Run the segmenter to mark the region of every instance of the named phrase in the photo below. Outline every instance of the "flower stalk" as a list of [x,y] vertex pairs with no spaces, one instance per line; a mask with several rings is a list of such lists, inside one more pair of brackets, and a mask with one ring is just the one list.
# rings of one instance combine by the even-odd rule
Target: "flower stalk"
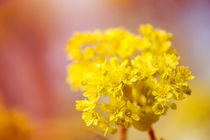
[[121,129],[120,140],[126,140],[127,138],[127,130],[124,125],[121,125]]
[[148,132],[149,136],[150,136],[150,140],[157,140],[153,129],[152,127]]

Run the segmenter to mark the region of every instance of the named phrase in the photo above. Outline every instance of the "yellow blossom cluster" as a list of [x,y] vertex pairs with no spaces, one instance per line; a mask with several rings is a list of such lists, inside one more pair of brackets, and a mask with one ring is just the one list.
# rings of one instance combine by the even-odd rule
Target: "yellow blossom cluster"
[[149,129],[153,123],[157,121],[160,115],[164,115],[169,108],[176,109],[175,100],[181,100],[192,92],[191,91],[187,83],[194,78],[192,77],[187,67],[179,66],[179,59],[171,45],[172,35],[160,29],[155,29],[150,25],[144,25],[139,28],[140,35],[133,34],[123,29],[110,29],[103,32],[99,31],[82,33],[76,33],[69,41],[66,50],[70,59],[74,60],[68,68],[68,76],[67,81],[77,89],[84,91],[83,95],[85,99],[77,102],[76,109],[83,112],[82,118],[85,122],[87,126],[93,125],[96,126],[106,134],[108,132],[113,133],[117,131],[117,125],[123,125],[127,128],[133,125],[136,128],[142,131]]

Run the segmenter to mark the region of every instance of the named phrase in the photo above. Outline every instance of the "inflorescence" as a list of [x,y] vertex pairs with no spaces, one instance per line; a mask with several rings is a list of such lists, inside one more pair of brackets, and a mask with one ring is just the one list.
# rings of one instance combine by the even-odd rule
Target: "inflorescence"
[[69,41],[66,50],[70,59],[74,60],[68,68],[68,76],[67,81],[77,89],[83,90],[85,99],[80,101],[76,101],[76,109],[83,112],[82,117],[87,126],[93,125],[104,131],[105,136],[109,132],[114,134],[117,130],[117,126],[122,125],[127,128],[133,126],[142,131],[150,129],[151,125],[158,120],[160,116],[165,114],[169,108],[176,109],[176,101],[184,99],[186,95],[190,95],[191,91],[189,87],[188,82],[194,78],[188,70],[189,67],[179,66],[179,61],[180,57],[176,55],[171,43],[172,38],[172,34],[160,29],[153,29],[151,25],[144,25],[139,28],[140,35],[133,34],[123,29],[110,29],[103,32],[99,31],[83,33],[76,33]]

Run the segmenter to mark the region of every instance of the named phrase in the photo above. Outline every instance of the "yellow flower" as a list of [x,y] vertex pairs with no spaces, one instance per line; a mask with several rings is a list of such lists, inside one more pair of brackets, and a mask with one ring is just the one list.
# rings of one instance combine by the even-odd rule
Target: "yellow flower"
[[87,126],[88,126],[92,125],[90,124],[97,125],[99,120],[99,116],[98,113],[92,110],[86,112],[84,112],[82,116],[82,118],[85,122]]
[[66,50],[70,59],[73,60],[68,68],[68,74],[67,81],[76,88],[85,91],[83,95],[85,99],[81,101],[77,101],[76,109],[83,112],[82,118],[85,122],[87,126],[92,125],[96,126],[104,132],[105,136],[108,132],[113,133],[117,131],[117,126],[123,125],[127,128],[133,125],[139,130],[144,131],[150,128],[152,124],[158,120],[159,116],[165,114],[169,108],[175,109],[176,105],[174,101],[184,99],[185,95],[190,95],[191,91],[188,84],[193,78],[187,67],[179,66],[179,59],[171,45],[172,34],[160,29],[155,29],[150,25],[145,25],[140,27],[140,34],[138,35],[133,34],[121,28],[115,29],[110,29],[103,32],[99,31],[82,33],[77,33],[70,40],[67,46]]
[[76,101],[77,105],[76,103],[76,109],[80,111],[86,111],[94,109],[94,108],[96,105],[96,101],[92,100],[88,101],[90,100],[84,100],[80,101]]
[[125,110],[123,111],[124,115],[123,113],[124,123],[125,127],[129,127],[129,124],[130,126],[133,122],[133,120],[138,121],[140,119],[139,114],[140,108],[137,104],[133,103],[132,103],[129,101],[127,101],[127,104]]
[[157,100],[158,101],[166,101],[170,98],[172,97],[171,88],[170,86],[165,83],[157,83],[155,86],[155,88],[152,92],[152,93],[155,97]]
[[140,79],[148,78],[149,77],[156,73],[157,69],[155,65],[154,59],[153,59],[151,55],[145,55],[143,56],[137,56],[132,62],[133,67],[137,69],[139,76]]
[[104,131],[104,135],[106,135],[108,132],[112,134],[116,133],[117,131],[116,125],[113,126],[109,123],[110,122],[105,119],[101,117],[99,120],[98,124],[98,128],[103,131]]
[[160,115],[164,113],[165,109],[165,108],[164,104],[163,104],[159,102],[158,102],[154,104],[152,108],[152,110],[153,110],[155,114]]
[[171,70],[177,68],[175,67],[179,64],[178,60],[179,62],[179,57],[174,54],[165,54],[167,53],[163,54],[163,56],[159,57],[158,58],[158,63],[159,61],[158,65],[159,65],[158,67],[160,68],[160,72],[167,72],[167,70]]
[[116,122],[120,121],[121,118],[122,120],[124,111],[126,105],[125,101],[120,99],[113,99],[112,103],[110,104],[103,104],[103,109],[104,111],[109,113],[109,119],[110,121],[114,121]]

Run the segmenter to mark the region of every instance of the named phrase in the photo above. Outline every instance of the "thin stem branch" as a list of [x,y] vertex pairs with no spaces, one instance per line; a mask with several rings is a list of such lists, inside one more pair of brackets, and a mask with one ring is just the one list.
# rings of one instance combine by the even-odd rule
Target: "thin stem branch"
[[120,140],[126,140],[127,138],[127,130],[123,124],[122,123],[121,128]]
[[157,140],[153,129],[152,127],[148,132],[149,136],[150,136],[150,140]]

